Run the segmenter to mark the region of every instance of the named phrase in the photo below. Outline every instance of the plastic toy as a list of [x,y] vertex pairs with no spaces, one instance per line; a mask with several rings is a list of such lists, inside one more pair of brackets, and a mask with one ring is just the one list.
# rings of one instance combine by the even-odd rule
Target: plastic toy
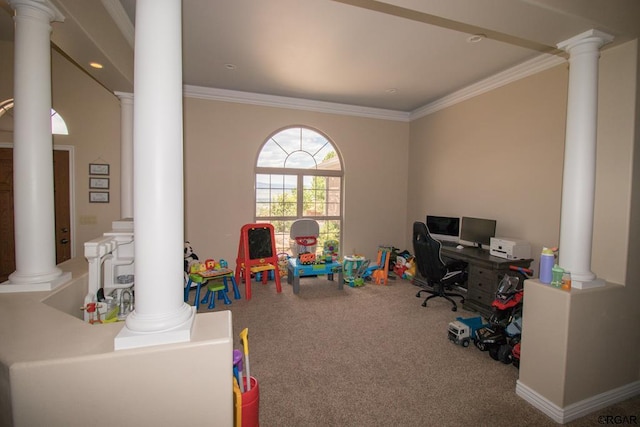
[[389,247],[379,246],[378,251],[377,258],[375,263],[370,264],[362,275],[365,280],[371,280],[375,279],[375,283],[387,285],[388,281],[389,261],[390,260],[391,248]]
[[448,331],[448,336],[449,340],[456,344],[461,345],[464,347],[468,347],[471,341],[474,340],[476,330],[482,327],[489,326],[483,322],[482,318],[478,316],[479,317],[467,318],[457,317],[455,322],[449,322]]
[[488,351],[491,357],[506,364],[513,363],[513,348],[520,341],[522,325],[522,307],[523,291],[520,285],[520,277],[505,275],[500,283],[492,306],[494,310],[489,320],[489,324],[476,330],[474,342],[477,348],[483,351]]
[[103,305],[95,302],[91,302],[80,308],[86,311],[89,315],[88,323],[92,324],[99,323],[103,323],[101,319],[100,314],[99,308]]
[[243,347],[244,359],[244,366],[246,366],[246,379],[247,391],[251,391],[251,380],[250,371],[249,356],[248,333],[248,328],[244,328],[239,335],[241,343]]
[[299,254],[299,260],[301,264],[313,264],[316,260],[316,254],[308,252],[303,253]]
[[366,257],[359,255],[354,255],[352,256],[344,256],[343,266],[344,278],[344,282],[348,284],[351,287],[364,286],[364,279],[362,276],[366,270],[370,262],[364,258]]
[[323,255],[326,262],[336,262],[339,258],[339,242],[336,240],[326,240],[323,246]]

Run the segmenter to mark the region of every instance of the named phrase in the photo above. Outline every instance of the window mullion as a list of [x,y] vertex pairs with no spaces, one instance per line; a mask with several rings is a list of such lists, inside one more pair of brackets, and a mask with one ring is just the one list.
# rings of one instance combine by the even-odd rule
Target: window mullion
[[297,215],[298,219],[303,217],[304,202],[304,175],[300,174],[297,177],[298,192],[297,193]]

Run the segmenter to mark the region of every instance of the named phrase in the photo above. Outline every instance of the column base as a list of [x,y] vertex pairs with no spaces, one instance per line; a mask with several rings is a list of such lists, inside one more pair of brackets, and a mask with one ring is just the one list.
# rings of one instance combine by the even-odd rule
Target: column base
[[9,280],[0,284],[0,293],[10,293],[29,292],[52,291],[61,285],[71,280],[72,276],[71,272],[62,272],[60,275],[54,278],[40,282],[24,282],[16,283]]
[[187,321],[169,330],[156,332],[139,332],[131,330],[125,325],[114,340],[114,350],[120,350],[144,347],[166,344],[189,342],[191,339],[191,333],[196,317],[196,308],[191,306],[192,313]]
[[605,287],[606,283],[603,279],[597,278],[592,279],[594,280],[584,281],[580,281],[572,279],[571,288],[580,289],[588,289],[600,287]]

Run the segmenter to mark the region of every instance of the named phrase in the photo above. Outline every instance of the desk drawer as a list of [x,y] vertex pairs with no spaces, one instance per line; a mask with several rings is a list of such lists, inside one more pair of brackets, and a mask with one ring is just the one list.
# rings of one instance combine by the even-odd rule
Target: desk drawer
[[499,280],[498,273],[494,270],[487,269],[475,266],[470,266],[469,271],[468,285],[470,292],[472,288],[481,291],[491,294],[494,298],[496,292]]
[[493,293],[485,292],[484,290],[476,288],[469,288],[467,295],[465,299],[466,300],[472,301],[478,305],[481,305],[490,308],[492,303],[495,298],[495,294]]

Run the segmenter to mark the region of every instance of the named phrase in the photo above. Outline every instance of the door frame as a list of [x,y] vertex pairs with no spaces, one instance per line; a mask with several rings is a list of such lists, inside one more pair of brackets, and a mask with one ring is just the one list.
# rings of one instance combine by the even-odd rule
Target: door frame
[[[70,214],[70,224],[72,240],[71,251],[71,258],[76,258],[76,247],[75,240],[76,242],[75,200],[75,146],[57,144],[53,143],[53,150],[68,151],[69,155],[69,190],[70,198],[69,202]],[[13,143],[5,142],[0,142],[0,148],[9,148],[13,149],[14,145]]]

